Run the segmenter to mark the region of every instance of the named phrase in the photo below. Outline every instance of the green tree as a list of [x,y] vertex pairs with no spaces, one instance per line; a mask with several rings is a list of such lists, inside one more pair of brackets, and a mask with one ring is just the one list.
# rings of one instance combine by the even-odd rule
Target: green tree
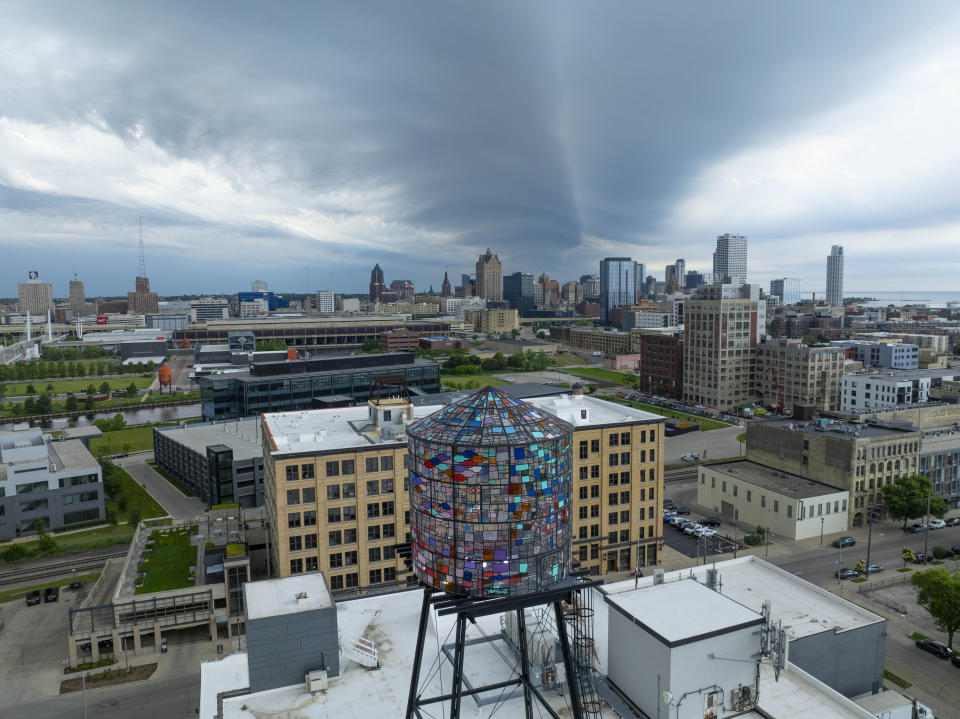
[[366,353],[376,353],[380,351],[380,342],[379,338],[371,337],[364,340],[361,346],[361,352]]
[[33,397],[27,397],[23,404],[23,410],[27,415],[31,415],[36,414],[36,402]]
[[901,554],[904,564],[905,569],[907,562],[913,562],[916,558],[914,553],[911,548],[905,546],[902,550]]
[[935,568],[916,573],[911,579],[912,584],[918,588],[917,602],[927,610],[940,630],[947,633],[947,645],[952,649],[954,633],[960,628],[960,574],[952,574],[943,568]]
[[943,498],[933,494],[934,490],[933,482],[928,478],[918,475],[908,475],[898,479],[894,484],[883,486],[883,499],[887,506],[888,514],[895,520],[903,520],[903,526],[905,530],[908,520],[922,516],[927,510],[928,495],[929,499],[930,514],[941,518],[947,511],[946,503]]
[[587,390],[589,394],[593,394],[595,393],[597,389],[597,385],[591,383],[587,385]]
[[747,439],[747,433],[741,433],[736,436],[736,440],[740,443],[740,455],[743,455],[743,445]]
[[7,385],[5,384],[0,384],[0,397],[4,397],[6,395],[7,391]]
[[52,400],[47,394],[39,395],[36,401],[36,409],[39,414],[50,414],[52,411]]
[[51,555],[57,551],[57,543],[45,530],[44,524],[43,520],[38,519],[35,524],[38,535],[38,541],[37,546],[43,554]]
[[[264,340],[256,340],[256,351],[278,351],[287,349],[287,344],[281,339],[268,339]],[[378,344],[379,346],[379,340],[377,340]]]
[[84,401],[84,409],[89,410],[94,410],[95,404],[92,394],[88,394]]
[[128,523],[132,526],[137,525],[141,519],[141,512],[139,506],[135,506],[129,509],[128,516]]
[[54,391],[54,385],[50,383],[49,382],[46,386],[45,390],[46,392],[50,392]]
[[2,557],[5,562],[12,563],[20,561],[26,558],[28,554],[25,548],[20,544],[13,544],[4,550]]
[[109,382],[105,381],[100,384],[99,391],[102,394],[108,394],[112,391]]
[[93,383],[89,384],[86,390],[86,394],[89,396],[96,394],[96,389],[95,385]]
[[79,403],[75,394],[67,397],[65,404],[66,411],[77,411],[79,408]]
[[125,393],[127,397],[135,397],[137,394],[137,387],[135,383],[132,383],[126,388]]
[[28,384],[26,388],[26,394],[31,395],[37,394],[33,384]]
[[859,574],[866,574],[866,565],[864,559],[860,558],[857,562],[854,568]]

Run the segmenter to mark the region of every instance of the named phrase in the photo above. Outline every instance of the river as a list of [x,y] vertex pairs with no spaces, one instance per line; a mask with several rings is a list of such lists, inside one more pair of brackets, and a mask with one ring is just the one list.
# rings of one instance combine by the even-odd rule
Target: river
[[[116,409],[70,418],[58,418],[45,421],[39,425],[44,429],[62,428],[69,426],[85,426],[92,425],[94,420],[113,418],[118,412],[124,416],[128,425],[137,425],[149,422],[155,423],[197,417],[201,414],[201,403],[150,408],[145,409],[121,410]],[[7,422],[0,425],[0,431],[12,431],[15,423]]]

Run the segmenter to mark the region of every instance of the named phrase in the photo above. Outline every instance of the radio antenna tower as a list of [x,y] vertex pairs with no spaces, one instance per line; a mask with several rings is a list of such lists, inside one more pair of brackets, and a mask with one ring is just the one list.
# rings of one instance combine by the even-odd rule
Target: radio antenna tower
[[138,277],[146,277],[145,268],[144,250],[142,232],[142,217],[139,218],[139,258]]

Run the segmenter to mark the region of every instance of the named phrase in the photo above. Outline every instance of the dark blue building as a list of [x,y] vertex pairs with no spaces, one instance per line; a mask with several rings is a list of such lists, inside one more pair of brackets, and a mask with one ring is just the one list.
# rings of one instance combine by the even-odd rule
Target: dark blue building
[[279,309],[289,308],[289,302],[282,297],[275,294],[271,291],[256,292],[248,291],[248,292],[238,292],[238,302],[241,304],[245,302],[253,302],[259,299],[263,298],[267,299],[269,311],[275,311]]

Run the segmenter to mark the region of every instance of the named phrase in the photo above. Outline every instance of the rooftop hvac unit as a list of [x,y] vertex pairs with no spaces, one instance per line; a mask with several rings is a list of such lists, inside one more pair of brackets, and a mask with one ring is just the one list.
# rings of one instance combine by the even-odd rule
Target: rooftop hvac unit
[[310,693],[325,692],[328,688],[328,677],[327,670],[314,670],[305,675],[306,692]]
[[394,440],[396,437],[396,431],[395,427],[389,425],[381,426],[380,433],[380,438],[383,440]]
[[655,585],[664,583],[664,570],[661,566],[654,569],[654,583]]
[[719,571],[714,568],[708,568],[706,572],[706,585],[710,588],[716,590],[719,584]]

